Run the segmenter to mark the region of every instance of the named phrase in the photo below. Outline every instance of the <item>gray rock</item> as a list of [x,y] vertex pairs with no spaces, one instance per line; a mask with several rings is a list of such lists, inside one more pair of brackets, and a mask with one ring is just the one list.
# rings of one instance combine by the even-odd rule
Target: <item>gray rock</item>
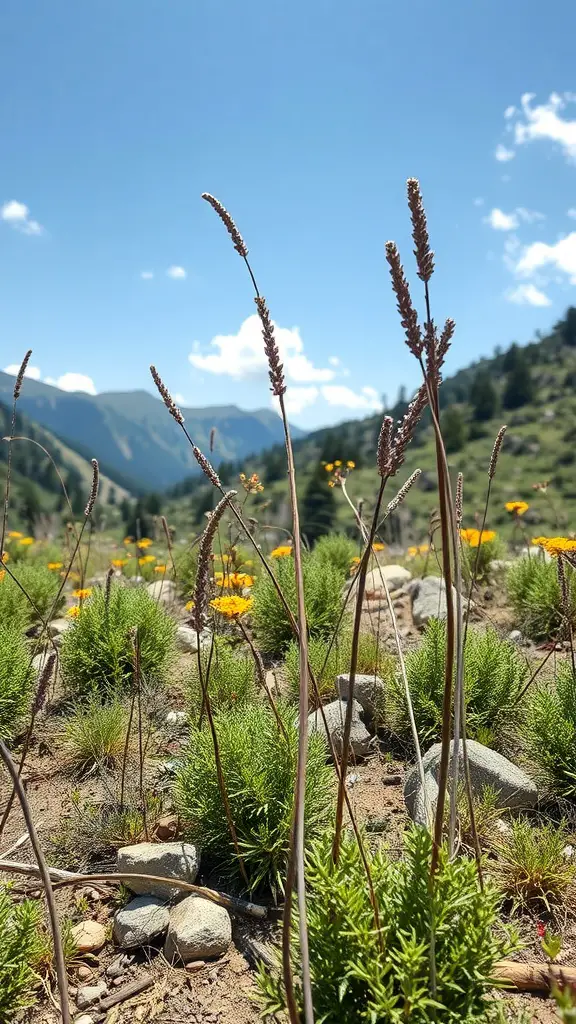
[[523,640],[523,636],[520,630],[515,629],[510,632],[508,636],[509,640],[517,644],[522,644]]
[[[441,619],[446,619],[446,593],[444,581],[439,577],[428,576],[414,581],[410,584],[410,591],[412,599],[412,612],[414,624],[418,626],[425,626],[432,618]],[[453,587],[454,600],[457,593]]]
[[170,917],[169,910],[165,902],[157,897],[147,895],[143,895],[135,898],[125,906],[116,912],[114,919],[114,940],[121,948],[129,949],[141,946],[149,945],[152,939],[163,934],[168,928]]
[[94,1018],[87,1014],[82,1014],[74,1019],[74,1024],[94,1024]]
[[61,643],[63,635],[71,628],[73,619],[59,618],[51,621],[48,628],[55,645],[58,647]]
[[[177,647],[181,652],[194,654],[198,651],[197,635],[196,630],[189,626],[183,624],[178,626],[176,633],[176,643]],[[204,629],[200,635],[200,644],[201,648],[209,646],[212,640],[212,632],[208,629]]]
[[107,994],[108,990],[105,982],[100,982],[94,985],[81,986],[78,990],[76,1001],[77,1005],[80,1010],[86,1009],[96,1003]]
[[[537,803],[538,795],[536,785],[526,773],[500,754],[476,741],[468,740],[467,744],[472,787],[475,794],[481,795],[483,789],[490,786],[498,793],[497,806],[503,808],[532,807]],[[423,793],[417,766],[413,766],[407,774],[404,789],[405,802],[412,819],[419,824],[427,825],[426,803],[434,811],[438,793],[437,781],[440,761],[441,743],[432,746],[423,757],[423,763],[425,775],[425,789]],[[460,744],[460,772],[462,772],[462,749]]]
[[40,677],[52,652],[50,649],[46,649],[34,657],[32,661],[33,670],[38,677]]
[[[117,855],[117,872],[122,873],[135,873],[173,878],[191,883],[195,881],[199,867],[199,854],[195,846],[180,842],[168,843],[141,843],[119,849]],[[183,893],[181,889],[164,883],[145,882],[136,879],[125,882],[129,889],[138,894],[151,894],[166,899],[170,899]]]
[[493,559],[490,563],[490,572],[504,572],[508,570],[514,563],[514,562],[510,560],[500,559]]
[[230,917],[224,908],[208,900],[195,896],[189,896],[171,910],[169,927],[164,949],[164,955],[169,962],[179,959],[183,962],[217,956],[228,950],[232,937]]
[[105,972],[107,977],[113,979],[120,977],[125,974],[126,971],[133,961],[135,957],[125,954],[119,954],[108,966]]
[[[384,682],[378,676],[365,674],[355,675],[354,688],[354,698],[361,706],[364,711],[372,718],[383,713],[385,690]],[[344,702],[349,698],[350,677],[347,673],[338,676],[336,682],[338,694]]]
[[[370,601],[385,599],[385,589],[382,577],[384,579],[389,590],[396,590],[405,585],[412,579],[412,575],[410,571],[403,566],[395,565],[383,565],[367,571],[365,586],[365,600]],[[354,578],[351,582],[352,590],[356,585],[356,581]]]
[[167,726],[174,728],[175,727],[180,728],[186,726],[188,723],[188,714],[184,711],[178,710],[168,712],[165,721]]
[[158,603],[164,606],[172,606],[176,601],[176,586],[173,581],[165,579],[160,579],[148,584],[146,589],[150,596]]
[[[324,712],[329,733],[332,739],[337,755],[342,753],[342,741],[347,705],[347,701],[337,700],[323,706]],[[352,752],[358,757],[364,757],[369,753],[371,737],[360,717],[361,705],[354,699],[353,707],[350,742]],[[320,710],[316,710],[308,716],[308,734],[318,732],[326,738],[326,731]]]

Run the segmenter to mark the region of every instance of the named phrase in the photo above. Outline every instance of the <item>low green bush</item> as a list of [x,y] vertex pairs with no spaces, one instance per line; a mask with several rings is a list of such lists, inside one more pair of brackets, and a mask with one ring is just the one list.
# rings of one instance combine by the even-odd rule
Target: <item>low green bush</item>
[[9,890],[0,887],[0,1024],[12,1024],[21,1012],[35,1003],[34,991],[40,980],[36,970],[39,960],[45,951],[45,941],[41,931],[42,915],[41,904],[36,901],[26,899],[17,903],[10,897]]
[[20,628],[8,619],[0,620],[0,739],[6,739],[12,736],[22,722],[29,709],[31,694],[34,684],[34,674],[31,668],[29,650]]
[[[230,642],[229,638],[215,636],[213,649],[208,645],[202,649],[201,661],[204,680],[206,680],[209,664],[208,689],[213,712],[237,707],[255,700],[256,696],[255,673],[255,665],[253,655],[244,648]],[[192,717],[198,716],[202,705],[202,691],[196,658],[194,658],[189,679],[189,698]]]
[[[516,617],[518,628],[530,639],[539,642],[555,638],[561,633],[564,615],[558,578],[556,561],[548,562],[541,555],[521,558],[509,569],[506,579],[508,596]],[[572,625],[576,625],[576,583],[573,570],[566,566],[570,602],[569,613]]]
[[554,682],[542,684],[534,690],[530,698],[523,730],[527,751],[543,781],[559,796],[574,799],[576,795],[576,681],[570,663],[561,663],[558,667]]
[[76,709],[66,722],[64,729],[64,743],[67,756],[72,768],[83,774],[95,767],[110,768],[121,761],[125,745],[128,719],[125,708],[116,701],[104,705],[93,697]]
[[146,590],[113,583],[108,604],[104,589],[98,587],[83,604],[80,613],[63,636],[61,648],[61,670],[67,694],[75,698],[95,695],[105,698],[130,688],[133,680],[133,632],[137,627],[140,644],[140,659],[143,682],[147,685],[153,685],[163,680],[174,652],[176,624],[161,605],[152,599]]
[[[464,677],[467,711],[467,735],[488,745],[496,745],[515,714],[518,698],[527,674],[527,664],[512,641],[501,638],[493,627],[483,630],[471,627],[468,631],[465,650]],[[419,647],[406,656],[406,668],[417,728],[421,742],[425,747],[440,737],[441,729],[446,647],[446,627],[443,621],[433,619],[428,624]],[[391,723],[400,736],[410,739],[411,735],[403,688],[400,679],[395,680],[395,705],[390,707]]]
[[[20,624],[24,629],[41,619],[46,619],[52,609],[62,581],[58,573],[50,570],[44,565],[39,565],[32,562],[22,562],[11,567],[13,573],[21,586],[16,583],[7,572],[0,582],[0,621],[8,621]],[[54,615],[58,614],[64,604],[65,598],[61,596],[54,610]],[[28,600],[27,593],[32,600]]]
[[352,560],[359,552],[359,544],[343,533],[332,533],[320,537],[313,548],[313,555],[321,562],[325,562],[335,567],[345,576],[349,575]]
[[[251,891],[262,889],[277,893],[282,890],[285,873],[292,814],[298,740],[294,710],[290,707],[279,703],[278,710],[287,733],[288,743],[280,732],[270,705],[262,703],[245,705],[232,710],[222,710],[215,718],[221,763],[232,816]],[[176,780],[175,799],[186,834],[201,847],[208,862],[237,884],[244,886],[238,860],[230,834],[217,776],[213,743],[210,731],[205,722],[201,729],[193,728],[188,750]],[[330,827],[332,816],[334,773],[326,761],[326,748],[322,736],[315,734],[310,737],[307,766],[306,811],[306,837],[307,843]]]
[[[337,675],[349,672],[351,657],[352,635],[349,629],[344,629],[330,648],[330,639],[310,638],[308,654],[310,665],[315,676],[322,701],[335,699],[336,694],[335,683]],[[357,674],[379,675],[385,679],[393,676],[395,662],[393,657],[383,646],[383,642],[372,633],[361,632],[359,637]],[[299,649],[295,641],[291,641],[286,653],[285,666],[289,682],[291,698],[296,699],[299,691]],[[316,701],[312,688],[310,688],[310,704],[315,707]]]
[[509,833],[501,836],[493,846],[497,854],[497,862],[491,862],[493,871],[506,897],[511,900],[515,908],[540,909],[544,908],[548,911],[562,904],[576,877],[576,865],[566,858],[564,851],[571,837],[564,823],[548,822],[541,824],[535,823],[524,815],[511,821]]
[[[337,866],[332,861],[331,837],[327,834],[312,846],[307,859],[309,948],[313,1001],[316,1019],[326,1024],[373,1024],[377,1022],[424,1024],[471,1024],[488,1020],[490,1009],[487,997],[493,983],[491,976],[495,962],[511,952],[518,944],[513,930],[498,927],[499,892],[492,884],[480,889],[474,860],[463,857],[450,860],[443,848],[434,887],[429,886],[432,839],[426,830],[412,828],[406,837],[404,859],[392,860],[382,849],[369,858],[381,929],[380,936],[375,923],[365,871],[355,838],[345,836]],[[266,1013],[281,1013],[287,1008],[280,974],[261,967],[257,983]],[[434,921],[437,989],[433,999],[430,984],[431,926]],[[295,978],[300,978],[296,922],[294,928]],[[300,1009],[303,1003],[300,982],[296,982],[296,996]]]
[[[346,575],[329,561],[313,554],[304,554],[303,567],[305,598],[308,629],[310,637],[327,637],[332,634],[338,622],[342,605],[342,590]],[[285,651],[293,636],[288,616],[267,573],[261,572],[254,585],[252,618],[254,632],[258,647],[264,653],[278,655]],[[289,556],[275,559],[272,568],[291,611],[296,615],[297,607],[297,596],[293,557]]]

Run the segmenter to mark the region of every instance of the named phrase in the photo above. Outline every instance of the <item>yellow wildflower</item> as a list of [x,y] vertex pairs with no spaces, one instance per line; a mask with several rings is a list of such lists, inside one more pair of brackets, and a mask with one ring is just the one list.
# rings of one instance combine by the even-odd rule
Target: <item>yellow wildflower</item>
[[349,469],[354,469],[355,467],[355,462],[351,460],[348,460],[346,464],[346,467]]
[[3,563],[7,563],[10,559],[10,555],[5,551],[3,551],[1,560]]
[[23,537],[19,540],[19,544],[22,546],[29,546],[33,544],[34,543],[34,539],[35,538],[27,536],[29,537]]
[[72,592],[74,597],[81,601],[89,597],[92,592],[92,588],[79,588]]
[[495,531],[491,531],[485,530],[481,532],[475,528],[469,528],[467,529],[462,529],[460,532],[462,539],[471,547],[476,548],[481,544],[488,543],[494,540],[496,536]]
[[7,536],[10,539],[19,539],[23,537],[22,533],[18,531],[8,531]]
[[292,555],[292,545],[280,545],[274,549],[271,553],[271,557],[276,558],[287,557]]
[[67,617],[73,617],[73,618],[77,617],[80,613],[80,606],[76,605],[69,608],[67,612]]
[[334,463],[326,463],[324,467],[327,473],[328,472],[333,472],[334,468]]
[[418,550],[420,554],[426,554],[428,553],[430,549],[430,545],[426,543],[419,546]]
[[134,543],[134,538],[130,536],[128,536],[124,538],[123,543],[126,545],[130,545]]
[[361,562],[361,558],[358,556],[353,556],[351,559],[351,564],[355,564],[356,565],[360,563]]
[[138,560],[139,565],[143,565],[150,564],[156,561],[156,557],[152,555],[146,555],[145,556],[141,556]]
[[156,573],[163,574],[166,572],[166,565],[157,565],[153,568]]
[[0,570],[0,582],[2,582],[6,575],[6,571],[4,570]]
[[505,509],[511,513],[517,516],[521,516],[528,510],[529,506],[528,502],[522,501],[512,501],[505,504]]
[[334,462],[334,466],[337,468],[342,466],[342,461],[340,460],[335,460]]
[[192,599],[185,604],[185,610],[190,611],[191,611],[194,606],[195,603]]
[[118,559],[111,559],[111,563],[114,568],[122,568],[128,563],[128,559],[116,558]]
[[54,571],[62,569],[64,563],[60,562],[48,562],[47,566],[49,570]]
[[544,548],[547,553],[554,556],[564,552],[572,552],[576,551],[576,540],[560,536],[558,537],[544,537],[536,538],[533,542]]
[[375,542],[372,546],[372,550],[376,552],[379,552],[385,550],[386,545],[380,542]]
[[251,598],[245,598],[238,596],[227,596],[213,599],[210,603],[218,612],[226,618],[231,619],[239,617],[249,611],[252,607],[253,602]]
[[414,546],[410,546],[407,550],[407,554],[411,557],[415,557],[418,553],[418,548]]
[[141,549],[145,549],[151,546],[154,542],[149,538],[145,537],[137,541],[137,547]]

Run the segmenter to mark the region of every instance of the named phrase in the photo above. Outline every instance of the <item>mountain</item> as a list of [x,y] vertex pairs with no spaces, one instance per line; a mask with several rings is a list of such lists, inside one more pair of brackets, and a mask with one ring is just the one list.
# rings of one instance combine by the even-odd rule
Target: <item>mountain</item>
[[[492,488],[488,524],[504,536],[516,535],[516,540],[528,541],[536,534],[576,531],[576,308],[571,308],[546,336],[521,347],[514,344],[506,351],[497,350],[492,358],[483,359],[447,378],[440,387],[442,424],[451,476],[464,472],[464,526],[474,526],[482,516],[488,479],[487,472],[494,439],[502,423],[508,427]],[[350,507],[337,487],[331,490],[322,462],[353,460],[356,465],[346,485],[352,502],[364,499],[364,517],[369,517],[378,485],[374,455],[382,417],[378,415],[313,432],[295,443],[295,460],[304,533],[312,540],[328,523],[355,536],[357,532]],[[387,484],[390,497],[417,467],[423,473],[399,512],[386,525],[386,539],[406,545],[425,541],[431,514],[437,509],[435,446],[429,414],[424,415],[397,479]],[[261,523],[290,527],[284,451],[280,445],[235,465],[221,467],[221,475],[227,486],[235,481],[241,468],[260,474],[264,487],[257,516]],[[187,523],[192,515],[199,526],[210,499],[209,487],[196,485],[192,488],[183,482],[173,494],[167,511],[172,521]],[[516,526],[504,505],[512,500],[524,500],[531,506]],[[389,412],[397,420],[406,410],[406,402],[401,399]],[[533,486],[548,482],[544,489]]]
[[[104,393],[94,396],[79,392],[70,393],[25,377],[18,408],[84,457],[97,457],[107,475],[134,493],[163,490],[198,470],[188,442],[161,402],[146,391]],[[197,445],[208,454],[211,430],[215,427],[215,445],[212,457],[216,465],[223,460],[241,459],[250,452],[258,452],[280,441],[283,436],[281,420],[272,410],[243,411],[234,406],[215,406],[202,409],[183,409],[187,428]],[[14,384],[12,376],[0,372],[0,400],[9,404]],[[295,428],[294,437],[303,436],[303,432]]]

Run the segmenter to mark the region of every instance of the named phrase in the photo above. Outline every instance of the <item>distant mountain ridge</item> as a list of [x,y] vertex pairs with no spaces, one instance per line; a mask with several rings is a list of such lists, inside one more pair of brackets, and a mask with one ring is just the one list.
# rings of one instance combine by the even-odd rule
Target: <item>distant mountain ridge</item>
[[[20,411],[49,430],[67,445],[85,457],[89,455],[98,459],[110,477],[122,486],[136,493],[161,490],[174,485],[198,469],[187,440],[161,401],[146,391],[100,393],[94,396],[81,392],[65,392],[36,380],[25,378],[19,402]],[[215,428],[215,443],[212,458],[216,465],[222,461],[237,460],[281,442],[283,435],[281,419],[273,410],[245,411],[231,405],[182,410],[188,429],[196,444],[207,454],[211,430]],[[0,372],[0,400],[10,403],[14,384],[14,376]],[[295,438],[303,436],[302,431],[292,427]]]

